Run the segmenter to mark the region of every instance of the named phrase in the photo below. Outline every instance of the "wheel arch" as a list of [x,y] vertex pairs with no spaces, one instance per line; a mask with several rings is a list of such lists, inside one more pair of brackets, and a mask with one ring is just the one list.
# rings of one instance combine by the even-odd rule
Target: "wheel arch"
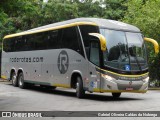
[[15,72],[16,75],[16,70],[17,69],[13,68],[10,70],[10,81],[12,78],[12,74]]
[[23,74],[23,69],[21,68],[19,68],[17,72],[18,75],[21,71]]
[[17,72],[17,76],[18,75],[22,72],[23,74],[23,69],[21,68],[19,68]]
[[71,77],[70,84],[71,88],[76,88],[76,86],[77,80],[75,79],[79,76],[80,78],[81,76],[82,82],[83,83],[82,73],[79,71],[76,70],[72,72]]

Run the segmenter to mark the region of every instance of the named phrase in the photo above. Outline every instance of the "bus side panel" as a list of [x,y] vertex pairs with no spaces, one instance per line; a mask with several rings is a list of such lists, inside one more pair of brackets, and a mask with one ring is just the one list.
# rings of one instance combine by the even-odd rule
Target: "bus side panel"
[[10,73],[12,69],[16,72],[17,72],[16,65],[13,61],[12,63],[12,60],[9,58],[12,58],[13,54],[12,56],[12,53],[4,52],[3,50],[2,55],[2,66],[1,64],[2,70],[2,75],[1,73],[2,78],[4,78],[10,80],[10,77],[11,73]]
[[3,51],[2,50],[2,54],[1,65],[1,77],[5,79],[9,79],[10,77],[9,72],[10,70],[9,69],[8,62],[9,64],[9,59],[7,57],[7,53]]
[[99,93],[101,86],[100,88],[101,84],[100,73],[96,71],[96,68],[94,64],[90,62],[88,62],[89,66],[89,91],[93,92],[94,91],[98,91]]
[[70,86],[71,82],[71,77],[73,72],[75,72],[79,71],[81,74],[82,79],[84,79],[88,76],[86,75],[87,73],[87,62],[82,55],[81,55],[77,52],[73,50],[69,49],[60,49],[54,53],[54,58],[53,62],[54,68],[54,73],[53,75],[54,81],[51,81],[51,84],[64,87],[72,87]]
[[[88,77],[88,61],[81,55],[77,52],[73,50],[69,49],[56,49],[52,50],[45,50],[33,51],[13,52],[7,53],[3,52],[2,67],[2,75],[6,76],[7,79],[10,78],[10,72],[13,67],[16,71],[16,74],[20,68],[23,71],[25,82],[29,82],[37,84],[43,84],[59,86],[70,87],[71,81],[70,82],[71,78],[73,72],[78,71],[80,72],[83,82],[85,88],[89,88]],[[68,62],[66,61],[68,58]]]

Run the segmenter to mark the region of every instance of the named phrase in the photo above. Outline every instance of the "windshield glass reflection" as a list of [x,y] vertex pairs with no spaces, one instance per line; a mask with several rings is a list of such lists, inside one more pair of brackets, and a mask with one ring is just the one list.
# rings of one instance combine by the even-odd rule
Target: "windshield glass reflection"
[[119,31],[105,29],[101,29],[101,34],[104,35],[107,41],[107,49],[104,53],[103,51],[104,66],[106,66],[118,69],[127,71],[136,70],[136,71],[138,70],[142,71],[142,70],[147,68],[147,60],[145,47],[142,36],[140,33],[135,33]]

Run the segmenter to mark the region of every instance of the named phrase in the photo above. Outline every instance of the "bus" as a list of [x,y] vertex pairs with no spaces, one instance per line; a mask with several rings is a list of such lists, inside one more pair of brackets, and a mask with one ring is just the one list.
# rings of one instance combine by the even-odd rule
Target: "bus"
[[59,87],[71,88],[75,89],[77,98],[83,98],[86,92],[97,92],[101,93],[106,92],[110,92],[114,98],[119,98],[122,92],[139,93],[143,93],[147,92],[149,79],[148,74],[147,54],[145,40],[153,43],[155,48],[155,53],[159,50],[157,42],[154,39],[144,38],[142,33],[137,27],[121,22],[112,20],[97,18],[77,18],[61,22],[50,24],[22,32],[9,35],[6,35],[3,40],[1,71],[1,77],[12,81],[13,86],[18,86],[23,89],[30,85],[37,85],[54,88]]

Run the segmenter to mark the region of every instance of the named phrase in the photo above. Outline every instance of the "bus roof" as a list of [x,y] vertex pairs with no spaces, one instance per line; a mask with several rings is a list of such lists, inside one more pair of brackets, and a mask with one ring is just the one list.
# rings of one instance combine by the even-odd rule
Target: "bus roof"
[[81,25],[90,25],[99,26],[101,28],[105,28],[117,30],[126,31],[140,32],[140,30],[136,27],[132,25],[131,25],[121,22],[113,20],[97,18],[78,18],[74,19],[68,20],[61,22],[59,22],[43,26],[32,29],[22,32],[18,33],[5,36],[4,39],[7,38],[9,38],[17,36],[25,35],[30,34],[37,33],[45,31],[53,30],[57,29],[64,28],[72,26]]

